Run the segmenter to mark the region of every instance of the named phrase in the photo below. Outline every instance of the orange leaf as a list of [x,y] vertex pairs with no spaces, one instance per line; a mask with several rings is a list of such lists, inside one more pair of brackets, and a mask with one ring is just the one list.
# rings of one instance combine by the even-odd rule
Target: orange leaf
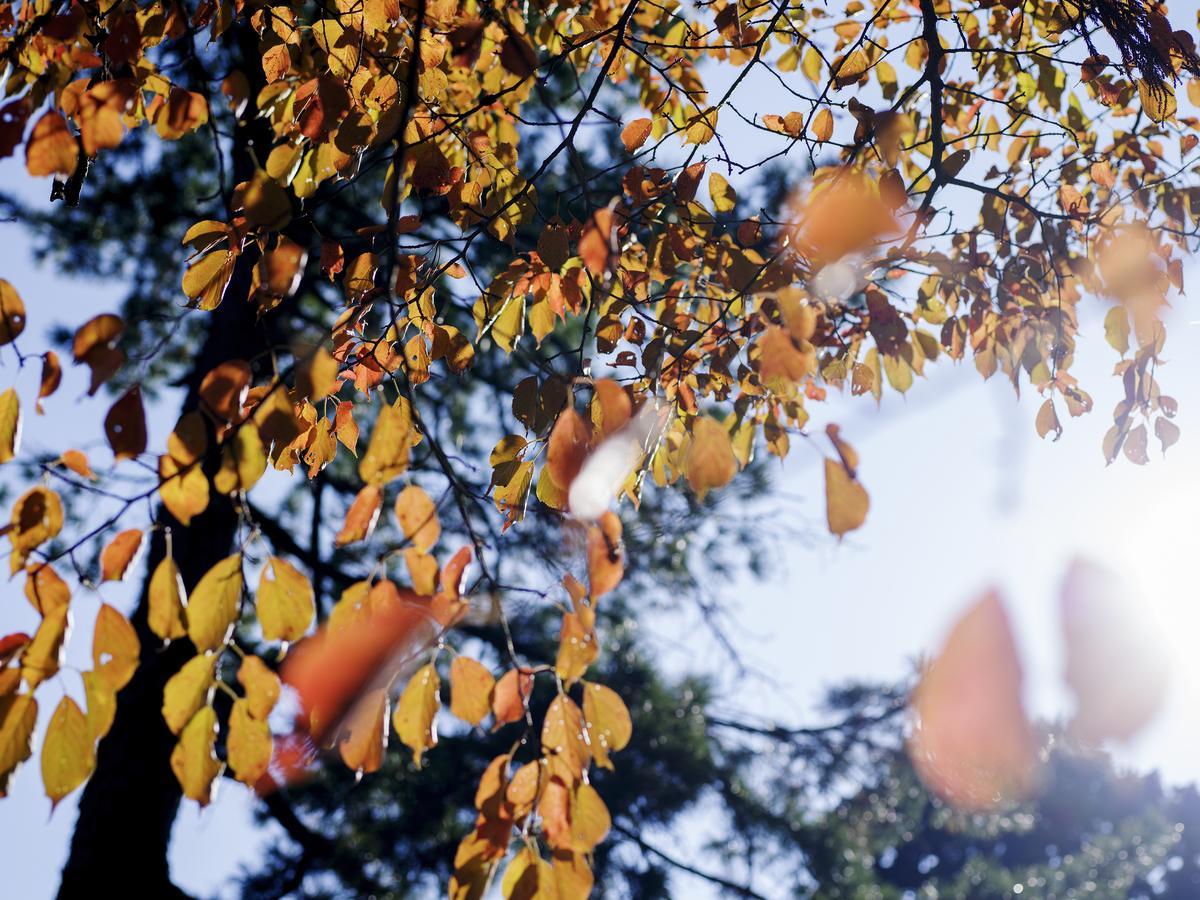
[[79,154],[79,147],[63,116],[54,110],[46,111],[35,125],[26,145],[26,166],[29,174],[36,177],[51,175],[71,176],[75,171]]
[[133,564],[143,546],[143,532],[139,529],[130,529],[120,533],[102,550],[100,558],[101,570],[101,581],[122,581]]
[[639,118],[630,122],[622,129],[620,137],[627,152],[632,153],[641,147],[646,141],[652,132],[653,122],[651,118]]
[[965,810],[981,811],[1025,796],[1036,781],[1037,741],[1021,704],[1022,671],[1007,615],[997,595],[990,593],[977,602],[954,625],[940,653],[925,670],[910,702],[917,721],[909,742],[909,754],[920,777],[931,790],[950,803]]
[[532,691],[533,685],[533,674],[524,670],[510,669],[496,683],[492,698],[492,710],[498,726],[523,719],[526,711],[526,702]]
[[460,655],[455,657],[450,667],[451,711],[455,716],[474,725],[479,725],[491,709],[492,695],[497,682],[487,668],[475,659]]
[[369,484],[360,490],[348,510],[342,527],[335,539],[335,546],[339,547],[366,539],[373,532],[382,506],[383,492],[377,485]]

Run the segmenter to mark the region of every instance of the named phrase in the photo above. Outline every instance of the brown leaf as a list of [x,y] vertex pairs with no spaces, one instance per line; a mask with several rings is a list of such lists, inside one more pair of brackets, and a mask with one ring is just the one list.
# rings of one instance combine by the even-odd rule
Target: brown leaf
[[104,423],[106,436],[116,459],[134,459],[146,450],[148,440],[145,414],[139,386],[133,386],[120,397],[108,411]]
[[253,376],[249,363],[236,359],[224,362],[216,366],[205,375],[200,386],[200,397],[205,410],[219,423],[237,422],[242,416],[242,409],[247,400]]

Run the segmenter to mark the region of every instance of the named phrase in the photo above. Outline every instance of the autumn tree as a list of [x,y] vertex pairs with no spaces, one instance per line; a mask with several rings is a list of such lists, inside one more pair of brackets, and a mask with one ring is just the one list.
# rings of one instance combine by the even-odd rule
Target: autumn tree
[[[63,357],[25,330],[22,286],[0,281],[0,338],[15,365],[41,368],[38,396],[0,395],[0,456],[28,475],[7,527],[13,574],[42,618],[36,633],[3,639],[0,771],[6,776],[32,754],[40,684],[57,678],[73,594],[146,571],[133,616],[102,605],[83,691],[62,697],[38,743],[47,792],[55,802],[86,782],[62,895],[106,884],[171,896],[164,850],[180,795],[204,804],[223,770],[273,802],[325,759],[366,775],[383,767],[391,729],[417,766],[435,765],[438,716],[455,716],[490,751],[460,775],[478,786],[465,813],[474,823],[448,863],[453,896],[477,896],[495,879],[507,895],[586,896],[612,817],[595,784],[620,781],[636,703],[602,681],[607,609],[641,572],[681,571],[678,539],[722,545],[702,515],[740,471],[802,439],[823,453],[828,529],[839,537],[860,526],[869,508],[855,450],[819,412],[829,390],[903,393],[943,354],[1045,396],[1036,426],[1044,436],[1093,405],[1070,371],[1082,315],[1100,299],[1123,393],[1102,451],[1146,463],[1151,432],[1165,449],[1177,439],[1176,402],[1157,385],[1165,334],[1159,318],[1194,237],[1196,120],[1180,108],[1175,88],[1200,70],[1192,37],[1142,0],[1066,3],[851,2],[813,9],[783,4],[516,6],[377,0],[320,4],[37,1],[0,4],[0,49],[8,69],[0,118],[0,155],[20,154],[63,207],[22,211],[67,266],[129,278],[125,307],[64,324],[65,354],[88,371],[109,450],[87,457],[74,447],[31,461],[18,448],[22,414],[75,415],[56,395]],[[147,427],[146,404],[167,384],[183,389],[178,422],[166,437]],[[514,640],[513,619],[537,606],[552,643]],[[279,726],[282,681],[297,712]],[[704,80],[725,75],[728,86],[710,96]]]

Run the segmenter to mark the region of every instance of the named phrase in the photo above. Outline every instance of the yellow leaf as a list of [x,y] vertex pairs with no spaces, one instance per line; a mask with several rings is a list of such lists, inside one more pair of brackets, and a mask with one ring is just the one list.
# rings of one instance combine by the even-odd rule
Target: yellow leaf
[[306,633],[315,615],[314,591],[310,580],[289,563],[278,557],[271,557],[261,573],[257,596],[257,611],[264,639],[271,641],[296,641]]
[[54,609],[46,614],[21,658],[22,668],[22,677],[33,691],[41,682],[57,673],[61,665],[63,644],[69,627],[68,607],[64,606]]
[[869,506],[869,498],[865,489],[857,479],[851,475],[841,462],[826,457],[825,466],[827,521],[830,532],[840,537],[861,526],[865,520]]
[[201,579],[188,602],[186,609],[187,631],[198,652],[219,649],[231,633],[238,616],[243,585],[240,554],[234,554],[214,565]]
[[1160,123],[1174,116],[1177,110],[1177,103],[1173,88],[1167,84],[1155,85],[1139,78],[1137,84],[1143,109],[1152,121]]
[[191,658],[168,680],[163,692],[162,715],[169,729],[178,735],[197,711],[208,702],[210,693],[215,683],[215,675],[218,656],[212,652],[206,652]]
[[820,142],[827,142],[832,138],[834,124],[832,114],[828,107],[823,107],[816,115],[813,119],[811,125],[811,131],[814,139]]
[[184,608],[186,604],[186,591],[177,566],[170,556],[163,558],[155,569],[150,581],[148,592],[148,624],[152,632],[164,640],[172,640],[183,636],[187,633],[184,621]]
[[37,719],[37,703],[33,696],[28,694],[11,694],[0,698],[0,798],[6,797],[11,776],[17,767],[32,754],[32,739]]
[[579,708],[569,697],[560,694],[552,701],[546,712],[541,737],[542,751],[545,756],[560,759],[575,779],[581,776],[589,761],[591,753],[589,745],[584,740],[583,718]]
[[22,427],[19,398],[15,390],[11,388],[0,394],[0,463],[8,462],[15,458],[19,450]]
[[451,711],[455,716],[476,726],[480,724],[490,711],[495,678],[487,668],[475,659],[460,655],[453,660],[450,667]]
[[577,851],[590,852],[608,835],[612,825],[610,813],[599,794],[591,784],[581,782],[573,793],[571,808],[571,819],[573,846]]
[[840,88],[856,82],[867,70],[870,65],[870,61],[863,49],[856,49],[848,55],[835,62],[832,67],[836,87]]
[[266,772],[270,762],[273,744],[270,730],[266,722],[251,715],[246,699],[240,699],[234,702],[229,718],[227,740],[227,759],[238,780],[252,788]]
[[358,703],[347,720],[349,734],[341,739],[339,746],[340,755],[347,766],[355,772],[366,773],[377,771],[382,763],[382,757],[388,741],[388,720],[387,716],[389,701],[387,689],[381,688],[368,692]]
[[93,661],[95,671],[106,679],[115,691],[120,691],[132,677],[138,665],[140,650],[140,643],[133,627],[121,613],[109,604],[102,604],[95,623],[93,639]]
[[29,567],[27,571],[24,593],[31,605],[43,616],[55,609],[67,606],[71,598],[70,589],[66,583],[48,563]]
[[737,194],[724,177],[714,171],[709,178],[709,190],[713,203],[713,209],[717,212],[730,212],[736,207]]
[[217,731],[217,716],[212,706],[205,706],[197,712],[186,725],[171,755],[171,767],[186,797],[194,800],[204,807],[210,802],[212,783],[223,767],[215,755],[214,748]]
[[711,488],[720,487],[728,483],[737,472],[737,465],[729,433],[721,423],[708,416],[698,416],[693,424],[691,438],[684,462],[684,473],[690,486],[701,500]]
[[164,455],[159,459],[160,497],[167,510],[184,526],[189,525],[194,517],[200,514],[207,508],[209,501],[209,484],[207,478],[199,465],[181,463],[172,455]]
[[93,740],[98,740],[107,734],[115,717],[116,707],[116,693],[106,679],[96,672],[89,671],[82,674],[87,706],[87,725]]
[[393,405],[382,408],[374,426],[367,450],[359,464],[359,475],[365,483],[381,485],[390,481],[407,470],[411,446],[416,445],[411,409],[406,401],[402,400]]
[[43,486],[36,486],[28,490],[18,498],[12,510],[10,537],[13,550],[11,558],[11,571],[14,575],[25,563],[29,553],[46,541],[58,535],[61,530],[64,518],[61,499],[57,493]]
[[252,423],[248,422],[236,428],[230,440],[226,442],[222,449],[221,467],[213,477],[213,484],[217,491],[224,494],[249,491],[263,475],[267,461],[266,452],[258,428]]
[[245,690],[245,697],[250,713],[256,718],[265,721],[270,714],[279,698],[281,691],[281,682],[279,676],[268,668],[261,658],[249,654],[243,659],[238,672],[238,679]]
[[56,708],[48,726],[41,751],[41,767],[45,791],[52,804],[52,810],[59,802],[87,779],[93,771],[95,764],[94,742],[86,718],[73,698],[64,696]]
[[433,665],[427,664],[414,673],[400,697],[393,718],[394,727],[398,738],[413,751],[415,762],[419,765],[424,752],[437,744],[435,718],[440,704],[439,695],[440,679]]
[[612,770],[613,766],[608,754],[625,749],[632,735],[632,723],[626,704],[616,692],[605,686],[589,682],[584,684],[583,707],[584,721],[589,735],[591,746],[597,765]]
[[431,549],[440,535],[440,525],[435,504],[426,492],[418,485],[408,485],[400,492],[395,505],[395,513],[405,536],[410,540],[415,548],[424,553]]

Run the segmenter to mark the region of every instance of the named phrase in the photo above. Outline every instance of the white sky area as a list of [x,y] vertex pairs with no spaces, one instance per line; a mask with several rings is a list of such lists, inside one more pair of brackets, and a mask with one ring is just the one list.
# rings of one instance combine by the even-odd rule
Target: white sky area
[[[910,673],[914,658],[935,651],[955,617],[986,588],[999,588],[1013,617],[1026,671],[1027,702],[1035,715],[1058,716],[1070,711],[1062,686],[1057,591],[1070,560],[1081,556],[1108,566],[1127,583],[1129,604],[1163,627],[1162,652],[1172,660],[1174,676],[1166,710],[1133,744],[1113,748],[1120,762],[1139,770],[1160,769],[1169,782],[1200,780],[1200,619],[1197,520],[1200,515],[1200,322],[1200,311],[1175,297],[1160,380],[1164,392],[1178,398],[1182,440],[1163,458],[1151,438],[1151,463],[1141,469],[1123,459],[1106,468],[1100,445],[1122,387],[1111,371],[1119,356],[1103,340],[1104,301],[1084,301],[1075,374],[1096,403],[1092,414],[1072,421],[1058,404],[1066,432],[1056,444],[1037,438],[1033,418],[1042,399],[1026,385],[1019,402],[1002,374],[982,383],[971,362],[930,365],[905,398],[888,389],[878,410],[872,398],[834,398],[824,408],[814,404],[813,431],[834,420],[861,456],[860,474],[871,494],[871,512],[865,526],[839,545],[827,539],[781,545],[778,566],[764,583],[748,579],[710,589],[715,598],[738,609],[733,636],[748,662],[771,676],[771,683],[727,684],[730,704],[805,723],[824,688],[847,679],[895,679]],[[31,900],[53,896],[74,820],[78,791],[51,815],[36,759],[16,775],[10,797],[0,802],[0,858],[7,896]],[[205,896],[232,894],[228,879],[258,856],[265,834],[251,827],[252,796],[227,779],[207,810],[185,800],[171,847],[172,876],[183,889]],[[0,276],[14,283],[28,307],[29,327],[20,344],[26,353],[42,352],[52,321],[75,322],[117,308],[121,285],[80,283],[33,266],[30,244],[19,224],[0,223]],[[0,351],[0,389],[16,383],[26,412],[26,449],[81,447],[102,467],[111,459],[99,430],[107,401],[84,398],[85,376],[68,365],[64,384],[40,418],[33,413],[40,364],[18,371],[11,351]],[[777,491],[800,499],[784,508],[792,524],[824,529],[820,458],[806,442],[794,439],[792,455],[777,467]],[[81,670],[90,666],[90,624],[101,598],[130,613],[143,571],[125,583],[77,593],[69,661]],[[669,635],[670,620],[653,623],[672,665],[717,658],[708,638],[691,623]],[[0,584],[0,633],[33,629],[37,623],[17,580]],[[63,687],[81,697],[77,676],[69,672],[39,690],[43,729]],[[32,185],[18,162],[0,161],[0,183],[47,196],[49,180]],[[174,403],[151,412],[151,447],[162,444],[177,412]],[[1177,26],[1192,27],[1194,4],[1176,5]],[[746,104],[761,112],[787,112],[764,101]],[[761,524],[765,535],[782,524],[774,516]],[[770,86],[749,78],[747,91],[768,91]],[[1200,280],[1194,264],[1185,272],[1188,286]]]

